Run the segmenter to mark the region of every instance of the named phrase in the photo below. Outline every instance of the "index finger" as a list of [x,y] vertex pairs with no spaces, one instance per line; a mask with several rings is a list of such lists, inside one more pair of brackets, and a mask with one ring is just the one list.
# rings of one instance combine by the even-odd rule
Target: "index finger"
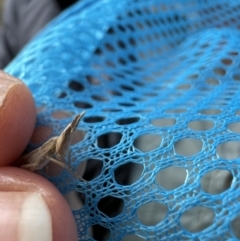
[[26,147],[29,141],[35,126],[36,118],[36,110],[33,98],[30,91],[25,84],[18,79],[11,76],[7,74],[0,70],[0,166],[4,166],[8,165],[12,163],[19,157]]

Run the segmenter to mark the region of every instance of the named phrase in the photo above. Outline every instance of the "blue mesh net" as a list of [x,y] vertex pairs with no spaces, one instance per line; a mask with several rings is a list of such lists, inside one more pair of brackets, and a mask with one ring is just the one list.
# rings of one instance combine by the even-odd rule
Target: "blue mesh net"
[[[50,23],[20,54],[6,69],[7,72],[22,79],[32,91],[38,108],[38,118],[37,127],[46,127],[52,129],[52,135],[58,135],[76,114],[86,110],[86,114],[76,132],[71,148],[70,165],[76,169],[83,163],[87,165],[85,177],[88,183],[77,180],[65,170],[57,175],[44,169],[41,173],[54,183],[70,202],[78,227],[79,239],[84,240],[212,240],[240,240],[239,224],[240,220],[239,194],[240,190],[240,110],[239,106],[240,74],[240,5],[238,1],[176,0],[161,1],[129,0],[114,1],[108,0],[86,0],[78,3]],[[30,143],[30,148],[35,147],[37,143]],[[83,207],[79,203],[79,199],[84,202]],[[103,233],[98,237],[93,233]]]

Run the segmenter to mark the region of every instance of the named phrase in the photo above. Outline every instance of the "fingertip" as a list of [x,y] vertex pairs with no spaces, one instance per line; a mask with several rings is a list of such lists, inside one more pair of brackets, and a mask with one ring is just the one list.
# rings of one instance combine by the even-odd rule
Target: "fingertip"
[[9,164],[19,157],[26,147],[28,143],[34,129],[36,118],[36,111],[34,101],[30,91],[24,83],[17,79],[1,71],[0,72],[0,148],[0,166],[4,166]]
[[[45,240],[60,241],[78,241],[76,224],[71,211],[66,201],[56,188],[52,184],[42,177],[40,175],[14,167],[2,167],[0,170],[0,195],[5,192],[10,193],[13,195],[18,195],[18,200],[20,200],[21,210],[20,217],[18,221],[18,235],[23,239],[15,239],[18,240],[34,241],[34,235],[43,232],[42,234]],[[19,199],[19,194],[24,198],[22,202],[20,197]],[[39,226],[42,230],[35,231]],[[8,203],[7,205],[11,205],[11,201]],[[35,220],[33,216],[38,217]],[[51,239],[47,238],[52,235]],[[0,223],[0,231],[1,229],[1,221]],[[11,200],[14,200],[13,196]],[[29,217],[31,218],[29,222]],[[14,205],[16,207],[15,202]]]

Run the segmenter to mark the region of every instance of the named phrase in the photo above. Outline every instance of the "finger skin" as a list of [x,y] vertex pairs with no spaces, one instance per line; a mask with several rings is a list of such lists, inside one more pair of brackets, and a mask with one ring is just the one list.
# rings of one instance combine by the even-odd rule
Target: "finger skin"
[[[63,197],[57,189],[49,182],[38,174],[32,173],[19,168],[11,167],[0,167],[0,191],[5,192],[13,191],[26,192],[36,192],[42,195],[47,204],[52,216],[53,237],[52,241],[77,241],[77,229],[76,224],[71,211],[67,203]],[[41,232],[41,230],[38,231]]]
[[[28,88],[19,80],[1,71],[0,72],[0,166],[5,166],[11,164],[19,157],[26,147],[30,139],[34,129],[36,120],[36,111],[34,101]],[[0,191],[5,192],[17,191],[22,192],[35,192],[40,193],[46,202],[51,213],[53,232],[53,241],[77,241],[77,231],[76,224],[71,211],[66,201],[56,188],[48,181],[39,175],[19,168],[11,167],[0,167]]]
[[0,72],[0,166],[8,165],[14,161],[19,157],[26,147],[29,141],[34,129],[36,120],[36,111],[34,101],[32,96],[28,88],[19,80],[1,71]]

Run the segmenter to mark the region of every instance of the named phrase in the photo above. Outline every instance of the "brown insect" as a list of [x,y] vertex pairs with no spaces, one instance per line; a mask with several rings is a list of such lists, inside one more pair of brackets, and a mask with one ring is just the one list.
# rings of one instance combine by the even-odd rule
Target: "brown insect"
[[[62,132],[59,136],[53,137],[47,141],[40,147],[34,150],[21,158],[21,162],[26,163],[20,167],[34,172],[41,169],[45,166],[50,162],[52,162],[62,167],[67,170],[75,176],[76,175],[70,166],[65,163],[66,160],[69,154],[69,149],[72,136],[80,121],[85,113],[86,112],[82,112],[82,113],[77,115],[73,120]],[[83,178],[77,175],[78,179],[84,180]]]

